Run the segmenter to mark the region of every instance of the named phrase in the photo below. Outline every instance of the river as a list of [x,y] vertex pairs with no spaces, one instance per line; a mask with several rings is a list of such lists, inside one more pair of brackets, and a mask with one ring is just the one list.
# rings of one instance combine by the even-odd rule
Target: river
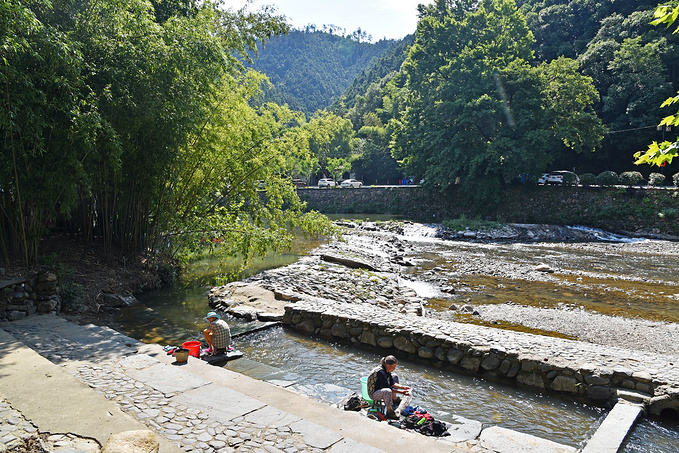
[[[679,278],[674,271],[679,265],[679,259],[674,255],[639,253],[617,248],[614,242],[590,245],[483,243],[434,240],[423,227],[406,239],[418,242],[418,255],[407,257],[415,264],[404,277],[424,297],[430,300],[430,309],[445,311],[452,304],[469,304],[479,307],[490,304],[512,303],[544,307],[580,307],[584,310],[675,322],[679,319],[677,304],[667,303],[678,290],[672,289]],[[416,402],[444,420],[455,414],[491,425],[498,425],[577,447],[582,447],[605,415],[602,409],[434,369],[425,368],[418,364],[400,361],[398,371],[402,378],[414,387]],[[236,344],[246,357],[265,366],[255,368],[250,361],[233,361],[227,367],[261,379],[288,383],[298,390],[329,403],[336,403],[352,391],[360,392],[359,377],[367,374],[380,358],[374,353],[300,336],[281,327],[238,337]],[[120,329],[141,341],[174,344],[199,338],[207,306],[206,287],[228,271],[210,260],[195,264],[185,275],[181,286],[140,296],[141,304],[126,311],[118,320]],[[675,425],[644,418],[636,427],[624,446],[623,452],[679,452],[679,431]],[[318,246],[321,242],[298,240],[289,254],[272,254],[254,263],[243,276],[292,263]],[[522,279],[519,271],[538,262],[560,269],[557,277]],[[255,324],[229,319],[234,335],[251,329]],[[447,293],[429,292],[432,287],[452,287]]]

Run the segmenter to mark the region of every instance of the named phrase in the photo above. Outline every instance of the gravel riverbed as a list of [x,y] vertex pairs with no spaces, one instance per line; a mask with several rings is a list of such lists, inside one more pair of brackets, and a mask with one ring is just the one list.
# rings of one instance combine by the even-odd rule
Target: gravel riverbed
[[[600,232],[572,230],[544,225],[505,226],[494,237],[492,231],[480,234],[452,235],[436,226],[427,226],[427,238],[412,230],[422,227],[416,224],[359,222],[342,224],[347,227],[343,241],[332,241],[292,266],[263,273],[249,280],[273,289],[309,294],[343,302],[360,302],[452,321],[482,323],[490,326],[509,323],[541,331],[556,332],[575,339],[596,344],[674,355],[679,348],[679,281],[676,272],[679,261],[679,242],[664,240],[642,240],[626,242],[599,241]],[[369,267],[371,271],[342,268],[325,263],[339,257]],[[426,293],[409,288],[406,280],[423,282],[428,285]],[[539,297],[532,294],[542,291]]]

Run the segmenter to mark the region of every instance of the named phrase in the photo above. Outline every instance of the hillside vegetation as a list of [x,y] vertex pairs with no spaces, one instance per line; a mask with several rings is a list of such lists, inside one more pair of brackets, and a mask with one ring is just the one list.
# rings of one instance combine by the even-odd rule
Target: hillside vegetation
[[362,70],[392,48],[398,42],[391,40],[384,40],[374,43],[361,41],[355,36],[341,36],[330,32],[308,28],[304,30],[292,30],[289,34],[272,38],[264,47],[259,49],[259,55],[252,67],[268,76],[273,85],[265,94],[265,99],[281,104],[286,104],[292,108],[310,114],[318,110],[328,108],[333,101],[341,96]]

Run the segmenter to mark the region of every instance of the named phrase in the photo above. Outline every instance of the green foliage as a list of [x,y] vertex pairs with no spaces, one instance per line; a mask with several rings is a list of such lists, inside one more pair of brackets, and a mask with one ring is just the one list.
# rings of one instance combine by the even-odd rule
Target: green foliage
[[620,182],[619,177],[617,173],[613,171],[608,170],[602,172],[596,176],[596,181],[598,185],[605,186],[611,186],[616,185]]
[[675,219],[677,216],[677,210],[673,208],[664,208],[658,213],[658,217],[662,219],[668,220]]
[[580,183],[584,186],[589,186],[595,184],[596,184],[596,177],[594,174],[590,173],[586,173],[579,175]]
[[486,231],[501,228],[505,222],[497,221],[484,220],[479,217],[471,219],[462,214],[459,218],[455,219],[444,220],[442,223],[445,228],[454,231],[462,231],[466,230],[475,231]]
[[651,186],[658,186],[662,185],[665,179],[665,175],[658,173],[651,173],[649,176],[648,180],[648,184]]
[[265,100],[286,104],[309,115],[317,111],[328,107],[342,95],[358,74],[372,62],[393,48],[397,42],[392,40],[382,40],[376,43],[362,42],[351,36],[340,36],[331,32],[321,31],[311,26],[304,30],[294,30],[284,36],[275,37],[259,49],[259,56],[253,64],[253,68],[266,74],[273,85],[267,90]]
[[639,185],[643,183],[644,179],[641,173],[636,171],[627,171],[620,174],[619,179],[620,183],[629,186],[634,186]]
[[[673,159],[677,154],[677,149],[679,146],[679,142],[675,141],[664,141],[660,143],[653,141],[648,147],[645,152],[641,151],[634,154],[636,164],[646,164],[661,167],[667,164],[671,164]],[[651,23],[654,25],[666,24],[668,28],[673,25],[679,14],[679,6],[661,5],[655,10],[654,19]],[[664,128],[668,126],[679,126],[679,112],[665,117],[659,123],[660,128]],[[668,98],[659,106],[662,108],[671,106],[679,102],[679,94]],[[674,29],[673,34],[677,33],[677,28]]]
[[66,312],[71,312],[82,311],[84,306],[89,305],[89,297],[84,286],[78,283],[66,280],[68,281],[62,281],[60,294],[62,302],[62,309]]
[[519,173],[539,173],[565,151],[592,151],[603,137],[603,127],[591,108],[598,96],[589,79],[579,74],[577,62],[563,58],[535,67],[531,65],[533,37],[526,25],[525,20],[511,0],[484,0],[476,7],[465,7],[466,3],[438,2],[422,10],[416,39],[402,68],[407,94],[407,108],[389,124],[394,132],[393,153],[409,174],[423,175],[428,185],[444,190],[460,178],[462,189],[471,196],[484,195],[489,200]]

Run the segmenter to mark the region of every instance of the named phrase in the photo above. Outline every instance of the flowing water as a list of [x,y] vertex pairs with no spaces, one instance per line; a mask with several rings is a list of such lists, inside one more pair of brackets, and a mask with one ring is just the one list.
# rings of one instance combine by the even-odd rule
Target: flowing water
[[[501,259],[516,263],[541,261],[563,269],[579,269],[585,265],[589,272],[604,273],[610,277],[607,281],[584,277],[562,277],[571,289],[564,292],[563,283],[513,281],[509,278],[494,278],[469,274],[455,277],[473,290],[464,296],[472,304],[512,301],[541,306],[564,304],[578,305],[590,310],[678,322],[677,304],[664,303],[666,299],[679,291],[670,287],[678,283],[676,258],[617,253],[613,249],[604,255],[598,250],[585,247],[579,249],[565,248],[557,244],[479,244],[431,240],[425,228],[409,238],[421,241],[421,252],[413,271],[402,281],[425,297],[431,297],[435,309],[437,293],[422,279],[436,267],[436,275],[445,274],[450,265],[466,255],[485,260]],[[424,367],[401,360],[396,372],[415,390],[415,403],[427,408],[437,418],[450,421],[453,414],[491,425],[497,425],[578,447],[583,446],[606,414],[604,410],[557,398],[549,397],[467,376]],[[369,373],[379,360],[377,353],[352,348],[298,335],[280,327],[240,336],[234,342],[248,360],[231,361],[226,367],[255,377],[288,385],[315,398],[335,404],[352,391],[360,394],[359,378]],[[205,324],[203,318],[208,309],[205,287],[226,271],[207,261],[195,265],[182,285],[139,296],[142,303],[123,312],[118,320],[119,328],[131,336],[146,342],[175,345],[193,339],[200,339]],[[667,453],[679,451],[679,427],[645,418],[638,423],[621,452]],[[248,269],[242,276],[289,264],[319,245],[318,241],[296,241],[292,253],[281,255],[271,254]],[[259,323],[229,320],[234,335],[256,328]],[[446,308],[449,300],[441,299],[441,310]],[[252,360],[263,365],[254,366]]]

